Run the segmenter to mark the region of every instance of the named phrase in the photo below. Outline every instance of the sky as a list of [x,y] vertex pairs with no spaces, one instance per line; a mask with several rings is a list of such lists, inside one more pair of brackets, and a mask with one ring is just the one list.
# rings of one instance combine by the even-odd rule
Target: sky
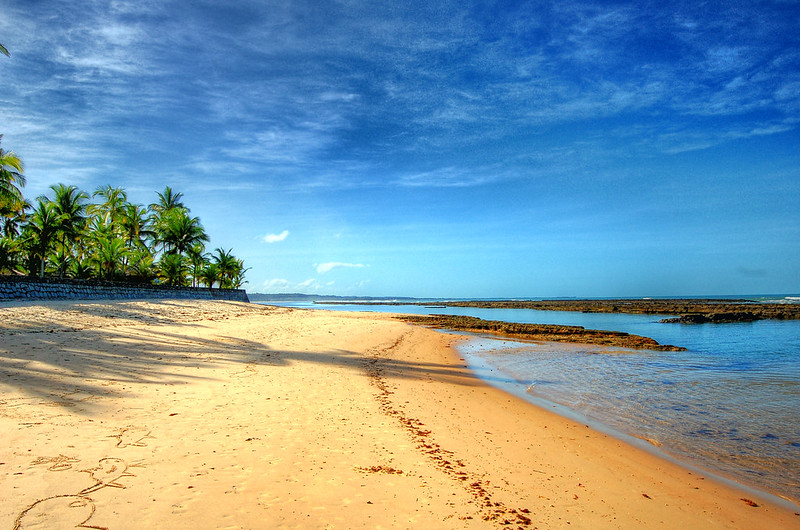
[[19,155],[26,167],[26,197],[35,198],[59,182],[91,191],[108,184],[125,187],[131,201],[148,205],[166,185],[180,192],[211,238],[208,249],[229,248],[249,266],[247,292],[462,298],[591,297],[800,293],[800,3],[793,1],[524,2],[325,0],[0,0],[0,40],[12,56],[0,56],[0,130],[3,148]]

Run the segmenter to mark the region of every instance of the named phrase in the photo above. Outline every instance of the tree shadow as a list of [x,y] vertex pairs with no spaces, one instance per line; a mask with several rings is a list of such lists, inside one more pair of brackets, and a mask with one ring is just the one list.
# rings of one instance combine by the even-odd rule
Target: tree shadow
[[[395,359],[387,356],[373,357],[347,350],[309,351],[277,350],[266,344],[239,337],[223,336],[203,338],[163,330],[156,326],[131,326],[80,330],[63,328],[54,330],[0,333],[3,343],[0,347],[0,383],[18,390],[26,396],[21,402],[0,398],[0,406],[9,407],[30,403],[72,409],[73,413],[90,416],[104,410],[102,396],[135,397],[134,384],[159,385],[178,385],[223,379],[213,375],[214,371],[238,365],[267,366],[277,370],[299,363],[343,367],[354,372],[366,373],[369,362],[378,363],[385,377],[392,379],[431,379],[461,385],[479,385],[482,381],[465,369],[457,366],[430,362],[415,362]],[[190,368],[205,368],[194,375]],[[195,322],[181,325],[198,326],[203,324]]]
[[245,313],[269,313],[271,308],[254,304],[227,302],[218,302],[212,310],[206,307],[214,301],[203,304],[191,304],[184,300],[112,301],[95,300],[75,301],[50,301],[44,306],[39,302],[24,302],[0,303],[0,307],[15,308],[13,322],[2,322],[4,328],[0,332],[70,331],[128,325],[147,325],[176,324],[184,326],[192,326],[204,320],[218,320],[225,319]]

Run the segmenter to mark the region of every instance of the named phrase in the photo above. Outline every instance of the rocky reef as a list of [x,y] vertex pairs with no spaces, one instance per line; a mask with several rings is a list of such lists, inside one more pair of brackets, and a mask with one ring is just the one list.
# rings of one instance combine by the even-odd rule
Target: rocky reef
[[590,313],[618,313],[680,315],[676,318],[668,318],[661,321],[671,323],[716,323],[743,322],[766,319],[787,320],[800,319],[800,304],[762,303],[745,300],[693,299],[610,299],[606,300],[549,300],[537,301],[531,300],[463,301],[447,302],[443,304],[449,307],[467,307],[575,311]]
[[638,349],[644,349],[664,351],[685,351],[685,348],[669,345],[662,345],[651,338],[634,335],[622,332],[586,329],[580,326],[529,324],[513,323],[482,319],[474,317],[449,315],[399,315],[398,318],[403,321],[452,330],[485,333],[492,333],[510,337],[540,341],[580,343]]
[[663,323],[678,323],[682,324],[725,323],[750,322],[761,319],[755,314],[747,311],[740,311],[738,312],[722,312],[702,314],[698,313],[692,313],[681,315],[680,317],[666,318],[659,321]]

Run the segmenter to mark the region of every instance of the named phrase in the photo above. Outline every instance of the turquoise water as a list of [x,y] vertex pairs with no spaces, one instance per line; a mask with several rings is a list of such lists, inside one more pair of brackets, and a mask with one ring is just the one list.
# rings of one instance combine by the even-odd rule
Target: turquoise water
[[800,497],[800,321],[759,321],[750,323],[690,325],[658,323],[665,316],[468,308],[426,308],[421,306],[297,305],[322,309],[426,314],[431,313],[467,315],[510,322],[579,325],[588,328],[622,331],[654,338],[661,343],[687,347],[686,352],[661,352],[554,343],[535,343],[496,339],[476,339],[461,350],[478,374],[489,381],[541,405],[543,401],[555,403],[611,430],[644,439],[669,455],[748,485],[797,501]]

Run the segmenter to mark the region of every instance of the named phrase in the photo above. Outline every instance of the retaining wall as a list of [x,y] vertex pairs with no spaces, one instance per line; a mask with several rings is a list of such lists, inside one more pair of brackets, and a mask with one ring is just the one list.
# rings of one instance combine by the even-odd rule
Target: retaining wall
[[71,280],[43,279],[14,276],[0,276],[0,301],[21,300],[95,300],[102,299],[125,300],[148,299],[190,299],[239,301],[250,302],[244,289],[217,289],[182,287],[172,287],[143,284],[135,284],[90,280]]

